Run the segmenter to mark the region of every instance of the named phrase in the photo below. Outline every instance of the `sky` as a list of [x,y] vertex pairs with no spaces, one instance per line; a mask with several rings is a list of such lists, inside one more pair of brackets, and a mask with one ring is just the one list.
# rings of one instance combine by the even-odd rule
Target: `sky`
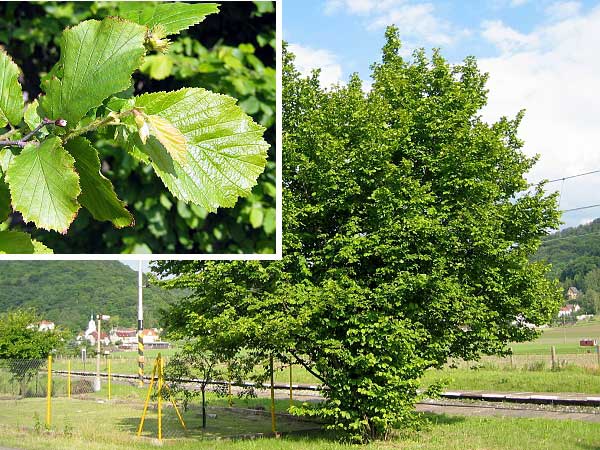
[[[504,0],[474,1],[361,0],[283,0],[283,35],[295,55],[298,70],[307,75],[315,66],[322,69],[320,81],[323,86],[347,81],[350,74],[357,72],[368,87],[370,83],[370,65],[379,60],[386,25],[398,25],[403,45],[402,53],[409,58],[413,49],[423,47],[430,53],[431,48],[438,48],[450,63],[459,63],[467,56],[475,56],[482,71],[490,73],[488,104],[481,112],[483,119],[491,123],[503,116],[512,117],[521,109],[527,110],[518,136],[526,142],[523,150],[528,156],[539,155],[539,161],[527,176],[530,182],[559,179],[600,169],[600,1]],[[600,204],[600,172],[549,184],[548,189],[560,191],[560,210],[566,210]],[[600,207],[563,213],[564,227],[586,223],[600,216]]]
[[[138,264],[139,264],[137,260],[120,260],[120,262],[128,266],[137,272],[139,267]],[[150,272],[149,263],[149,261],[142,261],[142,270],[145,274],[146,273]]]

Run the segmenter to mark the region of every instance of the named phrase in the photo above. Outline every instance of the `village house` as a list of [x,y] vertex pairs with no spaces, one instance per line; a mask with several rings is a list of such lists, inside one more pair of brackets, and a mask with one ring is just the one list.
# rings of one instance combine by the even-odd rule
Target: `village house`
[[125,328],[113,328],[110,333],[110,340],[112,344],[117,345],[128,345],[128,346],[137,344],[137,332],[135,329]]
[[55,323],[51,321],[43,320],[38,324],[38,331],[51,331],[55,329]]
[[150,329],[145,329],[141,332],[144,345],[145,344],[153,344],[159,342],[160,342],[160,335],[158,329],[154,328]]
[[566,295],[568,300],[572,301],[573,300],[577,299],[578,295],[579,297],[580,292],[576,287],[572,286],[568,288]]
[[[90,344],[90,345],[94,346],[97,344],[98,336],[98,335],[97,331],[94,331],[89,334],[85,336],[85,338]],[[106,346],[110,344],[110,339],[107,333],[103,332],[101,332],[101,337],[100,335],[101,343],[102,345]]]
[[558,313],[558,317],[570,316],[574,313],[580,310],[582,308],[577,304],[568,304],[565,306],[561,307]]

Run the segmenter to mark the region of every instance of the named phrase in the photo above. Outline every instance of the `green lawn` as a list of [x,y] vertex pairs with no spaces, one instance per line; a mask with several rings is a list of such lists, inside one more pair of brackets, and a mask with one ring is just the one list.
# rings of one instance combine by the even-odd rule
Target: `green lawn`
[[[270,429],[270,418],[264,415],[244,414],[216,409],[210,410],[218,417],[209,419],[207,431],[201,431],[197,409],[184,415],[190,432],[186,435],[181,429],[171,409],[166,409],[164,421],[164,447],[185,450],[197,449],[292,450],[334,450],[363,448],[376,450],[407,449],[454,450],[477,449],[519,449],[595,449],[600,447],[600,427],[593,423],[534,419],[485,418],[438,416],[428,416],[431,422],[418,432],[398,433],[388,442],[378,442],[365,446],[350,446],[335,441],[325,432],[301,431],[314,428],[314,424],[278,417],[278,429],[282,431],[297,431],[295,435],[285,435],[281,438],[239,439],[231,441],[226,437],[249,433],[268,433]],[[135,433],[141,412],[139,405],[128,403],[109,404],[78,400],[62,400],[54,405],[55,419],[52,433],[29,429],[35,421],[34,415],[43,409],[43,401],[30,399],[26,400],[0,402],[0,445],[21,449],[42,450],[84,449],[94,450],[155,449],[157,444],[150,438],[156,431],[156,413],[152,412],[147,421],[143,439],[136,438]]]
[[593,320],[570,325],[544,329],[541,336],[533,342],[511,344],[515,354],[538,354],[549,355],[551,346],[555,346],[558,353],[585,353],[591,349],[584,347],[580,347],[579,343],[580,339],[588,338],[597,339],[600,343],[600,320]]
[[426,373],[422,384],[428,385],[435,381],[442,380],[450,381],[445,388],[449,390],[481,390],[512,391],[521,392],[525,391],[555,393],[566,392],[596,394],[600,394],[600,370],[589,370],[575,366],[571,366],[557,371],[546,370],[532,371],[534,370],[482,368],[477,370],[469,369],[453,369],[431,370]]

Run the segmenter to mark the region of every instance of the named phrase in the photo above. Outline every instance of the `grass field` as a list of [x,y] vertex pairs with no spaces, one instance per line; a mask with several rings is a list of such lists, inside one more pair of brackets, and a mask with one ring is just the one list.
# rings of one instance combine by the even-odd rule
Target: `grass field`
[[423,385],[428,385],[435,381],[442,380],[447,381],[446,390],[474,390],[520,392],[573,393],[600,394],[600,371],[587,369],[575,366],[570,366],[563,369],[554,371],[548,370],[530,370],[503,368],[495,368],[485,367],[478,369],[453,369],[431,370],[427,372],[423,380]]
[[[278,417],[279,430],[297,432],[278,439],[273,438],[228,440],[243,433],[270,432],[270,418],[264,415],[242,414],[219,409],[209,411],[218,415],[209,419],[207,431],[201,432],[197,409],[184,415],[190,431],[186,436],[181,430],[171,409],[165,412],[165,433],[164,447],[183,450],[200,449],[231,449],[334,450],[363,448],[376,450],[407,449],[453,450],[480,449],[494,450],[549,449],[553,450],[592,449],[600,448],[600,428],[594,423],[533,419],[485,418],[468,418],[444,416],[428,416],[430,422],[418,432],[397,433],[390,442],[378,442],[365,446],[349,446],[333,440],[331,435],[322,431],[310,432],[314,424]],[[61,400],[55,407],[56,421],[51,432],[31,430],[30,425],[16,417],[32,417],[27,422],[34,421],[33,415],[45,407],[39,398],[15,401],[0,401],[0,445],[29,450],[62,450],[78,448],[93,450],[140,450],[157,448],[151,437],[156,430],[155,412],[148,418],[143,439],[135,438],[140,412],[140,405],[128,403],[110,404],[79,400]]]
[[525,343],[518,343],[512,344],[514,354],[550,354],[550,346],[555,346],[558,353],[585,353],[591,349],[579,346],[580,339],[588,338],[597,339],[600,343],[600,320],[596,320],[591,321],[581,322],[574,325],[570,325],[544,329],[542,335],[534,341]]

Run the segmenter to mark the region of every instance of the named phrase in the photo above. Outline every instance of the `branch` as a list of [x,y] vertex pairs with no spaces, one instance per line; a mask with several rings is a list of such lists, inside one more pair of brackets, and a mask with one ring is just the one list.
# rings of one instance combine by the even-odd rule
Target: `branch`
[[133,114],[138,111],[134,108],[134,109],[125,111],[121,113],[110,113],[107,117],[98,119],[95,120],[86,126],[72,131],[63,137],[63,142],[67,142],[69,140],[73,138],[107,125],[116,125],[120,123],[120,119],[129,115]]
[[308,363],[299,357],[294,351],[290,350],[289,351],[289,352],[296,360],[302,366],[311,374],[321,381],[323,384],[327,384],[324,378],[318,373],[314,371],[311,367],[309,367]]
[[0,146],[17,146],[22,148],[26,146],[29,140],[40,130],[44,127],[50,125],[54,125],[62,127],[66,127],[66,121],[63,119],[58,119],[55,121],[47,118],[43,118],[41,123],[35,128],[27,134],[18,140],[0,140]]

